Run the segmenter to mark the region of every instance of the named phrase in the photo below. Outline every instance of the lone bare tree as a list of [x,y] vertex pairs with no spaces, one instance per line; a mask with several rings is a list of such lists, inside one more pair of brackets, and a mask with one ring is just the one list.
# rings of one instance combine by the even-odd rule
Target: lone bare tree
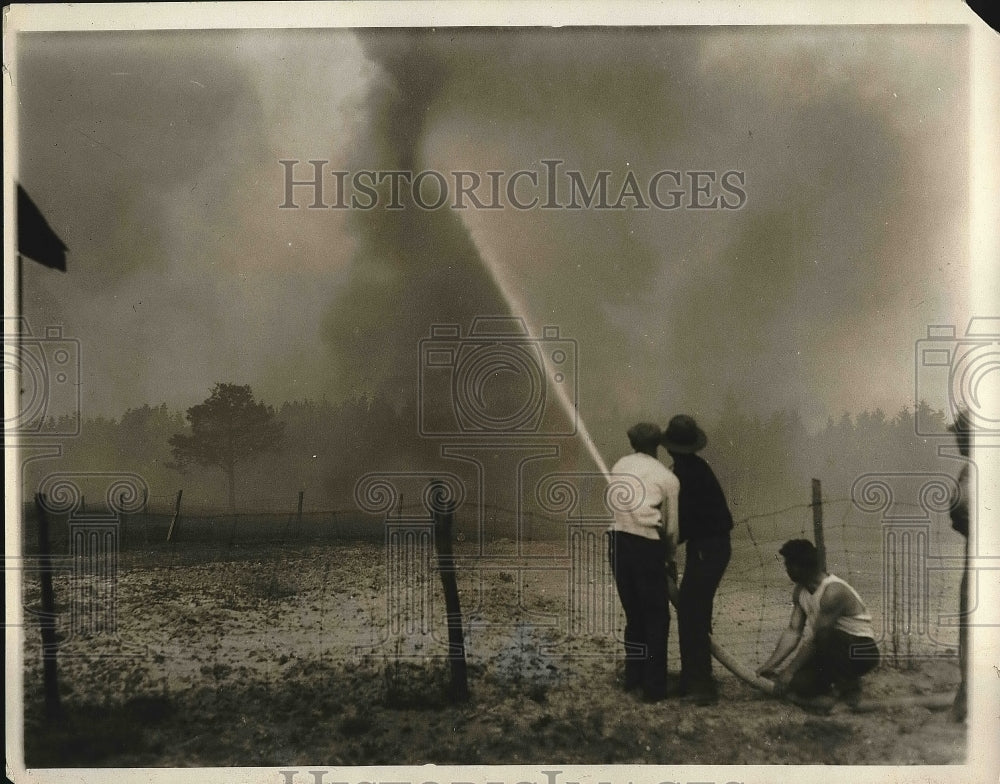
[[191,434],[174,434],[169,440],[174,458],[180,467],[194,464],[220,467],[224,472],[228,482],[229,508],[231,513],[235,513],[235,469],[237,464],[256,458],[263,452],[275,450],[280,444],[285,424],[276,420],[273,408],[255,400],[250,385],[217,383],[209,398],[187,410],[186,417],[191,427]]

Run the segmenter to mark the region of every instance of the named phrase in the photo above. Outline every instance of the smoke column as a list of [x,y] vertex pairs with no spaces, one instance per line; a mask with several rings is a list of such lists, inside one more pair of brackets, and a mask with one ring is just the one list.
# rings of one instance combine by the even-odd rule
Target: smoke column
[[[835,29],[818,31],[669,30],[379,31],[365,34],[364,49],[382,71],[366,105],[372,127],[352,169],[400,166],[441,171],[540,168],[540,160],[556,157],[591,180],[597,171],[645,176],[662,169],[746,171],[748,200],[741,210],[436,210],[373,211],[351,215],[359,249],[325,327],[329,344],[362,388],[409,398],[416,343],[431,322],[502,311],[511,299],[538,324],[554,324],[581,345],[579,409],[605,459],[625,451],[624,429],[639,418],[663,422],[682,410],[711,422],[735,398],[741,410],[764,418],[783,408],[797,411],[812,429],[847,410],[881,406],[892,415],[912,394],[913,344],[931,322],[964,321],[952,304],[960,300],[968,264],[964,226],[967,139],[958,123],[969,96],[963,82],[963,34],[946,53],[919,31],[902,31],[886,46],[884,31]],[[493,281],[483,273],[483,260],[501,275]],[[392,346],[369,339],[388,335]]]
[[[532,336],[539,334],[528,311],[508,287],[498,269],[477,247],[459,216],[450,209],[427,211],[414,204],[407,188],[400,190],[403,209],[390,211],[380,206],[388,201],[388,192],[375,209],[353,216],[358,248],[352,267],[351,301],[363,303],[364,311],[356,308],[335,309],[326,325],[326,335],[337,347],[347,373],[364,390],[387,396],[398,406],[409,409],[413,404],[413,385],[418,339],[429,335],[432,324],[458,324],[465,330],[475,317],[506,313],[523,318]],[[382,33],[364,40],[366,53],[380,65],[384,76],[375,89],[367,143],[358,156],[357,166],[366,169],[414,171],[423,169],[421,145],[432,105],[456,69],[446,52],[408,40],[413,34],[401,32],[392,34]],[[606,474],[604,461],[574,409],[574,403],[560,385],[548,383],[552,373],[545,372],[546,384],[569,420],[577,419],[578,433],[592,460]],[[513,386],[505,390],[503,377],[491,382],[493,395],[517,395]]]

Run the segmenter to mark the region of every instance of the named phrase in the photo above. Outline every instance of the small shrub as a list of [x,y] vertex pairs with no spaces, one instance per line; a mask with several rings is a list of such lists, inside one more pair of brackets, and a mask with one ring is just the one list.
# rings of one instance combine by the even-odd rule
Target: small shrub
[[373,721],[366,715],[361,715],[353,714],[344,718],[339,725],[339,729],[342,734],[349,737],[356,737],[364,735],[374,728]]
[[447,704],[448,682],[447,667],[440,662],[419,663],[402,660],[398,657],[384,663],[382,704],[386,707],[395,709],[434,708],[442,707]]
[[244,581],[243,588],[248,596],[257,600],[278,602],[297,595],[298,589],[293,583],[276,575],[253,574]]

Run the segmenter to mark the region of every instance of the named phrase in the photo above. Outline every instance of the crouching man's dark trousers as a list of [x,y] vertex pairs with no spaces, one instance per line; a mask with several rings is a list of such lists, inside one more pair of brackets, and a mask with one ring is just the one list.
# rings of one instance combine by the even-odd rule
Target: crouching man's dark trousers
[[791,691],[801,697],[810,698],[830,693],[834,687],[841,698],[852,699],[860,695],[860,677],[874,669],[879,664],[879,652],[876,644],[871,638],[854,636],[834,628],[818,633],[814,639],[812,655],[793,676],[790,686]]

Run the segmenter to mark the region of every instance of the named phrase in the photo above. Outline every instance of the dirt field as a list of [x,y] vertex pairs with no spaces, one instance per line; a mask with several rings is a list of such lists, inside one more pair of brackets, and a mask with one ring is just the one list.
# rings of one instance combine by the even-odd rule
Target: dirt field
[[[500,551],[459,573],[472,696],[467,704],[448,705],[441,587],[435,571],[400,572],[402,562],[373,542],[272,550],[221,550],[211,559],[174,553],[134,554],[120,565],[116,589],[117,638],[72,635],[71,614],[87,612],[84,600],[95,584],[72,583],[65,573],[55,581],[63,642],[59,659],[64,720],[49,726],[42,721],[40,636],[30,625],[25,636],[26,759],[29,766],[265,766],[453,763],[872,764],[946,764],[964,761],[965,727],[950,721],[948,713],[912,708],[861,714],[814,715],[756,692],[717,665],[722,698],[717,706],[699,707],[675,699],[649,706],[621,690],[622,656],[612,634],[597,630],[607,609],[591,607],[583,624],[566,616],[573,577],[549,560],[522,558],[520,570]],[[752,667],[781,631],[760,609],[788,587],[738,584],[735,577],[725,584],[717,612],[717,637]],[[900,696],[952,692],[959,676],[954,657],[882,668],[866,679],[866,696]],[[37,578],[25,576],[25,607],[39,607]],[[675,627],[671,636],[671,673],[678,671]],[[774,618],[787,618],[780,602]]]

